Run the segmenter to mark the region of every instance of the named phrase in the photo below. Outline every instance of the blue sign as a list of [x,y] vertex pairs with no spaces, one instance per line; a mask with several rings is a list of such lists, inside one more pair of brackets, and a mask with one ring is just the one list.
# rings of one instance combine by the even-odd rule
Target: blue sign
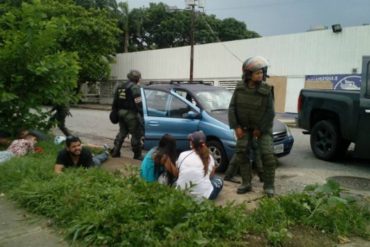
[[306,81],[310,80],[311,81],[331,81],[333,84],[333,89],[336,90],[360,90],[361,84],[361,75],[359,74],[340,74],[336,75],[309,75],[305,77]]

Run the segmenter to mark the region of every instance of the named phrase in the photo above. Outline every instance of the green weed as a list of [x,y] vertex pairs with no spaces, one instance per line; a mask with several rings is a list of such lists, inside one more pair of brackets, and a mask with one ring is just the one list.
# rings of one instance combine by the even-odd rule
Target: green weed
[[246,246],[246,235],[263,235],[272,246],[279,246],[292,239],[290,230],[296,226],[305,225],[327,232],[335,236],[348,236],[355,235],[369,238],[366,228],[370,223],[369,203],[360,204],[349,198],[341,197],[341,190],[337,184],[330,182],[324,185],[315,185],[307,187],[304,192],[272,198],[263,199],[256,210],[249,214],[242,205],[229,204],[222,207],[217,206],[211,201],[196,202],[182,191],[155,183],[146,183],[137,177],[137,171],[125,176],[119,173],[110,173],[100,169],[69,169],[61,175],[55,175],[53,171],[57,150],[62,147],[46,142],[40,144],[46,151],[40,154],[33,154],[11,160],[0,166],[0,192],[4,192],[30,211],[53,219],[54,224],[62,229],[70,240],[92,246]]

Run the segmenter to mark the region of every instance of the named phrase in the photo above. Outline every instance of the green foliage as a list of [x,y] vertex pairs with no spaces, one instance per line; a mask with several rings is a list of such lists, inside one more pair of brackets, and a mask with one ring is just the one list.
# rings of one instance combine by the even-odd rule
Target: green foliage
[[0,192],[4,192],[30,211],[52,218],[55,225],[61,228],[70,239],[91,246],[189,246],[246,246],[246,235],[263,235],[272,246],[280,246],[292,240],[290,229],[298,226],[307,225],[336,236],[350,236],[354,235],[370,238],[367,228],[370,224],[370,211],[368,203],[359,204],[350,198],[341,197],[340,187],[331,181],[321,186],[317,185],[310,186],[302,193],[263,199],[255,211],[248,213],[244,207],[231,204],[221,207],[217,206],[211,201],[197,202],[181,191],[155,183],[146,183],[137,177],[137,170],[132,175],[124,177],[119,173],[112,174],[100,169],[67,169],[64,174],[56,175],[53,171],[57,150],[63,147],[43,141],[40,145],[47,151],[13,159],[0,166]]
[[335,236],[346,236],[357,235],[365,238],[369,238],[370,234],[366,231],[370,224],[370,210],[368,202],[363,205],[359,204],[352,198],[341,197],[341,190],[338,184],[332,181],[328,181],[325,185],[311,185],[306,187],[304,193],[296,193],[283,196],[272,199],[265,199],[261,201],[260,206],[252,215],[252,221],[258,223],[253,228],[258,232],[264,232],[264,227],[268,226],[266,234],[267,239],[275,245],[279,245],[280,243],[288,240],[291,236],[287,229],[296,225],[307,225],[334,235]]
[[[171,10],[170,7],[162,3],[151,3],[149,8],[138,8],[131,10],[128,17],[129,27],[130,42],[129,51],[176,47],[190,45],[191,22],[192,12],[185,10]],[[247,30],[246,25],[242,22],[238,21],[234,18],[230,18],[223,20],[218,19],[213,15],[207,15],[203,13],[196,13],[194,26],[195,44],[202,44],[220,41],[225,41],[250,38],[259,37],[257,33]]]
[[0,167],[0,190],[5,191],[23,206],[33,212],[52,218],[55,224],[64,230],[65,234],[75,241],[81,241],[88,245],[125,246],[137,245],[142,246],[178,246],[207,245],[214,244],[223,246],[232,243],[239,246],[247,229],[247,216],[243,207],[235,207],[230,205],[223,208],[215,206],[213,202],[207,201],[199,203],[191,199],[183,192],[155,183],[147,183],[136,177],[123,177],[118,174],[112,174],[99,169],[71,169],[60,175],[53,174],[52,170],[57,148],[47,143],[41,143],[45,150],[50,150],[46,156],[39,154],[32,155],[10,161]]
[[88,10],[82,7],[74,5],[72,1],[35,0],[22,2],[16,1],[4,1],[8,4],[0,4],[0,32],[0,116],[1,128],[15,133],[18,128],[31,128],[44,129],[48,127],[46,114],[40,107],[43,103],[60,104],[67,104],[75,102],[79,84],[77,82],[94,81],[106,79],[109,73],[109,63],[117,45],[117,36],[119,32],[115,25],[115,19],[110,18],[106,11],[95,9]]

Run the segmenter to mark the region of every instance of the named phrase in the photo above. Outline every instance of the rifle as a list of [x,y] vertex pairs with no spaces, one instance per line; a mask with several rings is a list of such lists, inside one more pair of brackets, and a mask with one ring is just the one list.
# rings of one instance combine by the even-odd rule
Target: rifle
[[256,160],[256,150],[258,147],[258,140],[257,138],[250,135],[248,139],[247,149],[247,153],[250,163],[250,164],[254,164]]

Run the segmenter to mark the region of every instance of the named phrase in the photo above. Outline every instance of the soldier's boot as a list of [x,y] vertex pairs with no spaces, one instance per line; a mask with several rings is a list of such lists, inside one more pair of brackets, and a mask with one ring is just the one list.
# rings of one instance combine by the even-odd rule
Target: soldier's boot
[[243,194],[251,191],[252,189],[251,181],[252,177],[252,170],[251,163],[250,165],[249,162],[246,164],[241,164],[240,167],[240,172],[242,179],[242,183],[237,189],[237,194]]
[[233,157],[229,163],[229,165],[225,173],[224,180],[227,181],[240,184],[240,181],[237,179],[235,177],[237,173],[238,165],[235,161],[235,157],[233,155]]
[[111,157],[120,157],[121,155],[120,151],[123,143],[124,142],[116,138],[114,142],[114,146],[112,150],[111,151]]
[[272,155],[274,154],[265,154],[263,158],[263,166],[264,184],[263,189],[264,187],[264,193],[269,197],[273,197],[275,194],[274,182],[275,178],[276,158]]
[[141,148],[137,148],[133,149],[134,154],[133,159],[139,160],[143,160],[142,152]]
[[59,125],[58,123],[58,128],[62,131],[65,136],[72,136],[71,132],[70,131],[65,125],[66,124],[61,123]]

